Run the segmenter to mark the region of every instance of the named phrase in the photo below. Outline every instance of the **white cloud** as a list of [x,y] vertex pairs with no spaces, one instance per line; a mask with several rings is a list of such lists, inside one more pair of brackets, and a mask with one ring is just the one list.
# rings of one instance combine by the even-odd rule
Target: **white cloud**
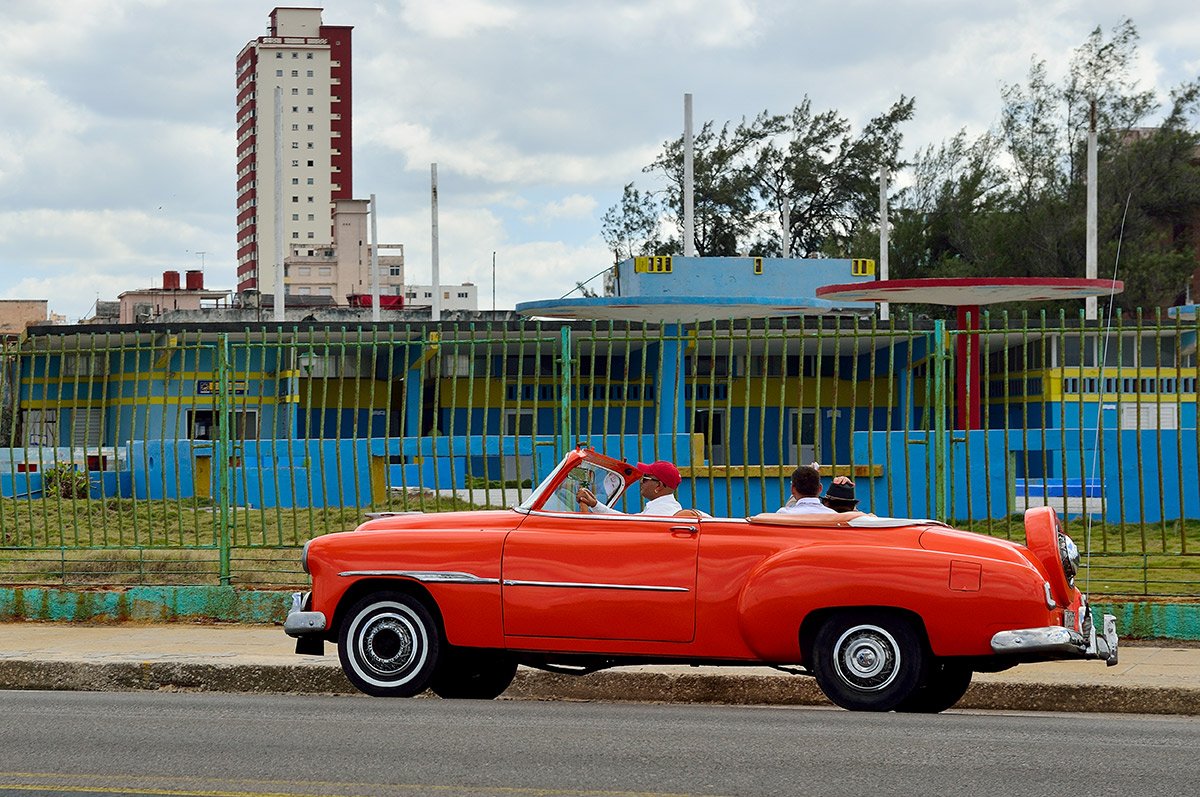
[[[978,134],[999,117],[1002,85],[1024,81],[1032,57],[1043,58],[1056,78],[1093,27],[1109,30],[1128,14],[1141,31],[1138,76],[1165,101],[1167,89],[1200,73],[1200,18],[1184,0],[1019,0],[1005,5],[920,0],[895,4],[814,0],[426,0],[343,0],[325,4],[325,23],[353,26],[355,195],[377,194],[384,211],[380,239],[406,243],[410,274],[420,282],[429,278],[429,163],[438,162],[441,185],[441,255],[445,281],[476,281],[483,306],[490,306],[491,255],[497,252],[498,304],[558,297],[605,267],[611,257],[599,240],[597,212],[618,200],[624,183],[658,187],[642,169],[682,127],[682,93],[693,92],[697,124],[789,110],[807,94],[817,110],[836,109],[858,127],[903,94],[917,97],[916,118],[903,128],[908,151],[943,141],[962,128]],[[155,282],[163,269],[195,267],[198,251],[207,251],[208,285],[232,287],[234,279],[234,59],[247,41],[264,33],[270,7],[237,0],[65,0],[0,3],[0,108],[0,295],[50,299],[52,308],[76,319],[96,300]]]
[[541,224],[570,219],[586,219],[592,216],[598,205],[596,199],[590,195],[572,194],[561,199],[546,203],[537,209],[537,213],[527,214],[523,217],[526,222],[532,224]]
[[441,38],[456,38],[469,36],[483,30],[510,26],[517,17],[517,12],[504,4],[482,0],[408,0],[404,7],[402,17],[415,33]]

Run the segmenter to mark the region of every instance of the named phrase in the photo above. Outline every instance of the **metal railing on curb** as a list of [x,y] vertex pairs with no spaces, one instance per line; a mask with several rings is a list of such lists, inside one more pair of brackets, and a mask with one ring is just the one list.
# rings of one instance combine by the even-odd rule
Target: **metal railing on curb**
[[626,460],[671,459],[683,474],[682,502],[721,517],[774,510],[788,499],[790,473],[797,464],[819,462],[824,476],[849,475],[864,509],[880,514],[937,518],[985,534],[1022,540],[1021,514],[1030,506],[1053,505],[1088,556],[1084,576],[1092,591],[1115,594],[1200,596],[1200,473],[1195,322],[1138,315],[1103,328],[1071,316],[985,314],[960,328],[922,318],[806,317],[706,323],[524,322],[369,324],[353,328],[279,324],[232,330],[223,325],[93,332],[77,327],[21,338],[4,349],[0,399],[0,572],[9,583],[108,584],[240,583],[261,586],[302,584],[297,551],[312,536],[354,528],[368,512],[504,508],[520,502],[563,452],[581,441]]

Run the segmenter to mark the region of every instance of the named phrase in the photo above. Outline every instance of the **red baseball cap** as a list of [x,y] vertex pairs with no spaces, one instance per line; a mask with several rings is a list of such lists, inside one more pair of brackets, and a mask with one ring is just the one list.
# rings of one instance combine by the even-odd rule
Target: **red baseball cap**
[[637,463],[637,469],[643,474],[651,476],[657,479],[669,488],[673,490],[677,488],[681,482],[681,474],[675,465],[669,462],[660,460],[649,464]]

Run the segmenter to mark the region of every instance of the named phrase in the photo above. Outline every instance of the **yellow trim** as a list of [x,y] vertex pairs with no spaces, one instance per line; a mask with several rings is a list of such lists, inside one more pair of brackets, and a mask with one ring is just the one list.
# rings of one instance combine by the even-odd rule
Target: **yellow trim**
[[[688,478],[789,478],[795,469],[795,465],[756,465],[734,466],[700,465],[679,468],[681,475]],[[883,465],[830,465],[822,464],[820,473],[824,477],[846,476],[853,478],[880,478],[883,473]],[[693,435],[693,448],[695,442]]]
[[[144,406],[177,406],[190,409],[196,407],[213,407],[215,397],[201,396],[154,396],[152,397],[88,398],[76,399],[26,399],[19,402],[20,408],[70,408]],[[272,405],[281,402],[281,398],[276,396],[240,396],[233,398],[231,405],[234,409],[244,406],[248,408]]]

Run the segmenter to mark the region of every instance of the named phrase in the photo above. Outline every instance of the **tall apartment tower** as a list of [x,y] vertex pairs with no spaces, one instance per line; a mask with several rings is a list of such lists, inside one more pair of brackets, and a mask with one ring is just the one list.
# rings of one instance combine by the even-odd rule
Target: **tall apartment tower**
[[337,201],[352,198],[351,26],[323,25],[320,8],[276,7],[269,15],[268,34],[249,42],[237,56],[237,290],[255,289],[267,294],[275,291],[275,163],[274,88],[282,87],[283,145],[282,183],[284,256],[304,247],[324,246],[334,241],[333,212]]

